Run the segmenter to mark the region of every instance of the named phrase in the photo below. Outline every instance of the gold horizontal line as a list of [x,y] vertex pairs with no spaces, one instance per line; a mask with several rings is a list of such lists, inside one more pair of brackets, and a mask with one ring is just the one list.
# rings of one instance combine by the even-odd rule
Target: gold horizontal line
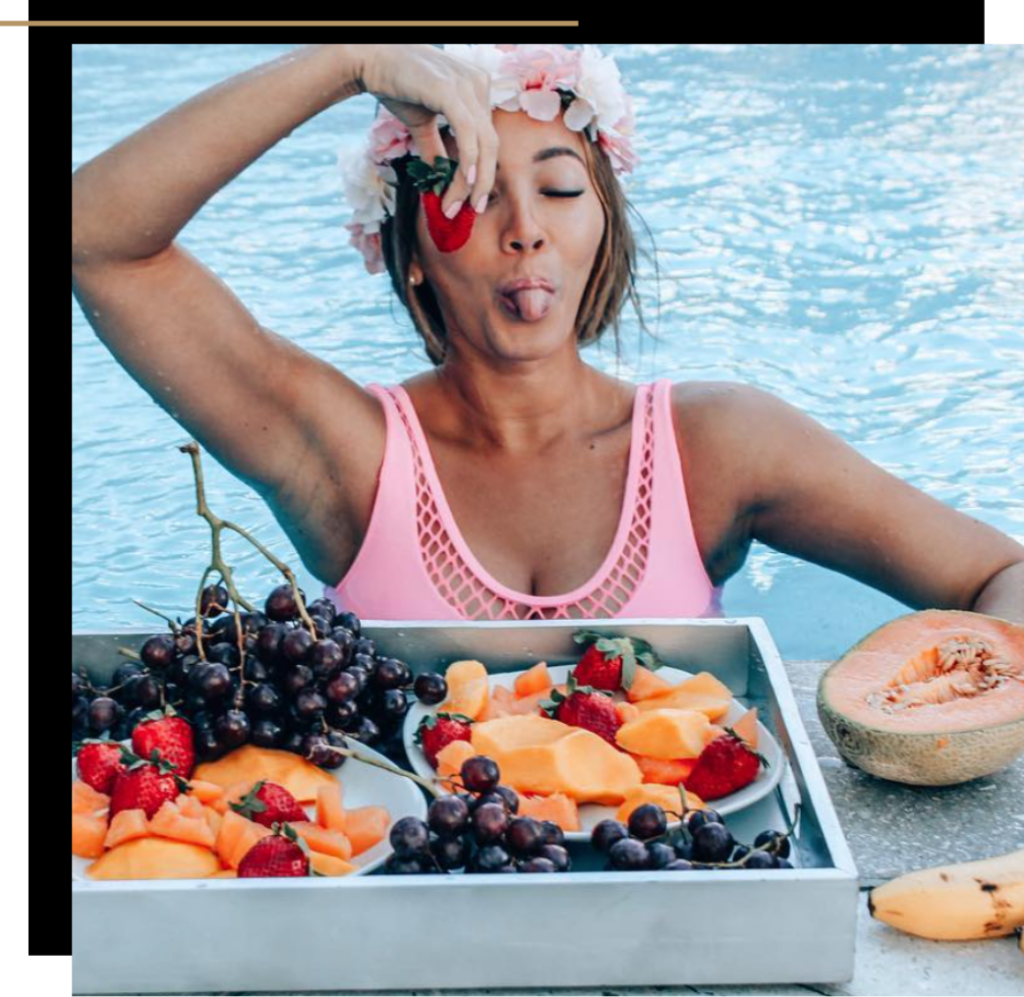
[[373,26],[377,27],[458,26],[578,26],[578,21],[0,21],[0,26],[99,26],[162,27],[273,26]]

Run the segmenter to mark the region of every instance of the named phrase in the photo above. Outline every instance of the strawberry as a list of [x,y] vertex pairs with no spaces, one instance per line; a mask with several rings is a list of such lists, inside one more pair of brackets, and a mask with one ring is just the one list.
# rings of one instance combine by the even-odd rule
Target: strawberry
[[567,686],[568,697],[555,689],[552,694],[552,698],[541,703],[541,708],[551,717],[563,723],[593,731],[618,749],[615,733],[622,724],[610,693],[587,686],[578,686],[574,674],[570,674]]
[[588,645],[586,651],[573,671],[578,683],[598,689],[613,691],[620,689],[628,690],[632,685],[639,661],[653,672],[664,664],[649,643],[638,638],[608,636],[595,631],[580,631],[572,636],[577,643]]
[[454,219],[448,219],[442,211],[442,199],[458,167],[459,162],[438,156],[431,167],[421,159],[412,159],[405,172],[413,179],[414,186],[421,192],[423,208],[429,233],[440,252],[452,252],[461,248],[471,236],[476,214],[468,198]]
[[726,727],[726,733],[715,738],[702,751],[686,784],[686,789],[704,800],[716,799],[730,794],[753,782],[757,777],[761,763],[768,765],[767,760],[759,753],[751,750],[743,740],[730,729]]
[[77,765],[80,778],[99,792],[110,795],[117,776],[127,770],[122,757],[122,747],[119,742],[110,740],[87,739],[72,746],[77,748]]
[[122,748],[126,771],[117,775],[113,786],[109,814],[111,821],[121,810],[144,809],[147,819],[151,819],[166,800],[175,800],[178,795],[189,790],[188,783],[177,774],[175,766],[160,757],[155,748],[151,760],[138,757],[126,748]]
[[459,714],[439,713],[424,718],[415,732],[414,741],[420,745],[432,767],[436,769],[438,765],[437,754],[448,744],[456,740],[470,741],[472,718]]
[[237,873],[238,878],[261,877],[303,877],[311,874],[308,849],[295,830],[288,824],[283,825],[275,823],[273,827],[274,833],[260,840],[247,851],[238,866]]
[[164,711],[156,710],[149,713],[134,729],[132,736],[132,749],[141,757],[150,758],[154,749],[159,750],[161,757],[177,767],[178,774],[187,779],[192,775],[195,761],[194,739],[191,724],[168,705]]
[[287,789],[275,783],[259,780],[239,803],[230,803],[231,809],[250,820],[267,827],[272,827],[274,823],[291,820],[304,821],[308,819],[306,813]]

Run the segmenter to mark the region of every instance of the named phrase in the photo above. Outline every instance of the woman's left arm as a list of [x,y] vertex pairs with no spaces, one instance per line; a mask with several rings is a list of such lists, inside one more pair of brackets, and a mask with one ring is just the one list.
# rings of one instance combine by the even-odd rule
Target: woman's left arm
[[750,517],[752,537],[774,548],[840,572],[887,593],[912,608],[968,609],[1024,624],[1024,546],[998,530],[948,506],[882,469],[811,417],[768,392],[749,385],[737,392],[730,413],[731,441],[745,458],[743,507]]

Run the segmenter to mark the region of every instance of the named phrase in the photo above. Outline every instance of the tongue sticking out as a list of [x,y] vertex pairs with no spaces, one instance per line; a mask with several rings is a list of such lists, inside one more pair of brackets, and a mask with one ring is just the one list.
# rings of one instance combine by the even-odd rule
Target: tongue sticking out
[[550,309],[553,296],[550,292],[542,288],[531,288],[512,292],[503,296],[515,307],[519,317],[527,321],[535,321],[544,317]]

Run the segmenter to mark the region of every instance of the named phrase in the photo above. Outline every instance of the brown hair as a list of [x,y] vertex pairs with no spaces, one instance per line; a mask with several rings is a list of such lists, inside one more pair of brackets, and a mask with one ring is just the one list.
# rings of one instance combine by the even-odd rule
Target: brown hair
[[[620,358],[619,315],[627,296],[634,305],[642,330],[657,339],[645,324],[636,284],[636,245],[627,215],[632,209],[650,236],[649,228],[626,196],[606,155],[585,140],[588,173],[603,206],[606,221],[603,238],[577,314],[576,339],[582,348],[600,340],[610,323],[614,327],[616,358]],[[439,304],[429,281],[414,288],[409,282],[408,271],[417,241],[416,222],[420,195],[398,161],[393,163],[399,178],[394,217],[387,217],[381,224],[381,250],[395,293],[408,312],[425,345],[428,357],[436,367],[443,363],[447,348],[447,333]],[[644,253],[654,262],[656,277],[658,272],[656,256]]]

